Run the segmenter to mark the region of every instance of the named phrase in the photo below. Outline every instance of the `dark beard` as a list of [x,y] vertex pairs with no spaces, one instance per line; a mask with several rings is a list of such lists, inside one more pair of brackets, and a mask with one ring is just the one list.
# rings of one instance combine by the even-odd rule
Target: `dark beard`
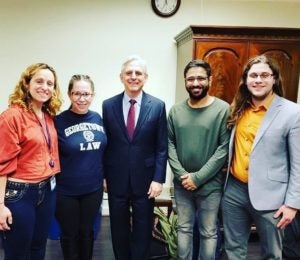
[[187,87],[187,91],[189,94],[189,96],[191,100],[197,100],[197,101],[202,99],[207,96],[207,95],[209,88],[207,87],[202,87],[202,91],[201,94],[194,94],[192,91],[193,88],[189,89]]

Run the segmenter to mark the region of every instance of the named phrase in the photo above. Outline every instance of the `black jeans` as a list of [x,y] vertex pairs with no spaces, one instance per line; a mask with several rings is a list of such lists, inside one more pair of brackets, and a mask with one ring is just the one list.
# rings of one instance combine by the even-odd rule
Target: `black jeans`
[[87,260],[92,258],[93,245],[94,239],[93,227],[102,201],[103,191],[100,189],[95,192],[77,196],[68,196],[57,194],[56,211],[56,217],[59,223],[61,230],[61,246],[63,251],[64,259],[71,259],[73,260],[78,259]]

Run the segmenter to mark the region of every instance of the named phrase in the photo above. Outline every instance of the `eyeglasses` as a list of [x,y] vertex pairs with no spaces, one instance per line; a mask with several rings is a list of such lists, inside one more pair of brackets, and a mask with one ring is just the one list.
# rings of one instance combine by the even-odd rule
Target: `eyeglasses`
[[187,82],[191,84],[194,83],[195,80],[197,80],[197,82],[202,82],[207,80],[209,78],[207,77],[202,77],[198,76],[200,77],[189,77],[185,79]]
[[83,92],[84,93],[78,92],[72,92],[71,95],[77,100],[81,98],[82,96],[84,99],[88,99],[94,95],[93,93]]
[[248,77],[252,79],[257,79],[259,76],[261,80],[265,80],[270,78],[270,77],[274,75],[272,73],[264,72],[260,74],[254,73],[249,74]]

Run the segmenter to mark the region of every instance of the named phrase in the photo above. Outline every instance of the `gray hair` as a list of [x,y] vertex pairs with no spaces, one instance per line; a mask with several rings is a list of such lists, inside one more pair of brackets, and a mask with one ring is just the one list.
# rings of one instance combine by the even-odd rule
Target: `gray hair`
[[133,62],[137,62],[142,68],[145,74],[147,74],[147,65],[146,61],[139,56],[137,55],[132,55],[128,57],[127,58],[122,65],[121,70],[121,72],[122,74],[125,69],[125,68],[129,63]]

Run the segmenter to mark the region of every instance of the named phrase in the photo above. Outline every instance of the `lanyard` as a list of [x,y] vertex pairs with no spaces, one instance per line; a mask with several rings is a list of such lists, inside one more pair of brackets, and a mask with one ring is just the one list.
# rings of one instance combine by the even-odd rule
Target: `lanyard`
[[41,128],[43,135],[47,144],[48,150],[49,150],[50,158],[49,165],[52,169],[54,166],[54,162],[52,158],[52,142],[50,133],[47,122],[46,118],[43,111],[43,118],[45,123],[45,127],[43,127],[43,125],[37,116],[35,112],[33,112],[34,115]]

